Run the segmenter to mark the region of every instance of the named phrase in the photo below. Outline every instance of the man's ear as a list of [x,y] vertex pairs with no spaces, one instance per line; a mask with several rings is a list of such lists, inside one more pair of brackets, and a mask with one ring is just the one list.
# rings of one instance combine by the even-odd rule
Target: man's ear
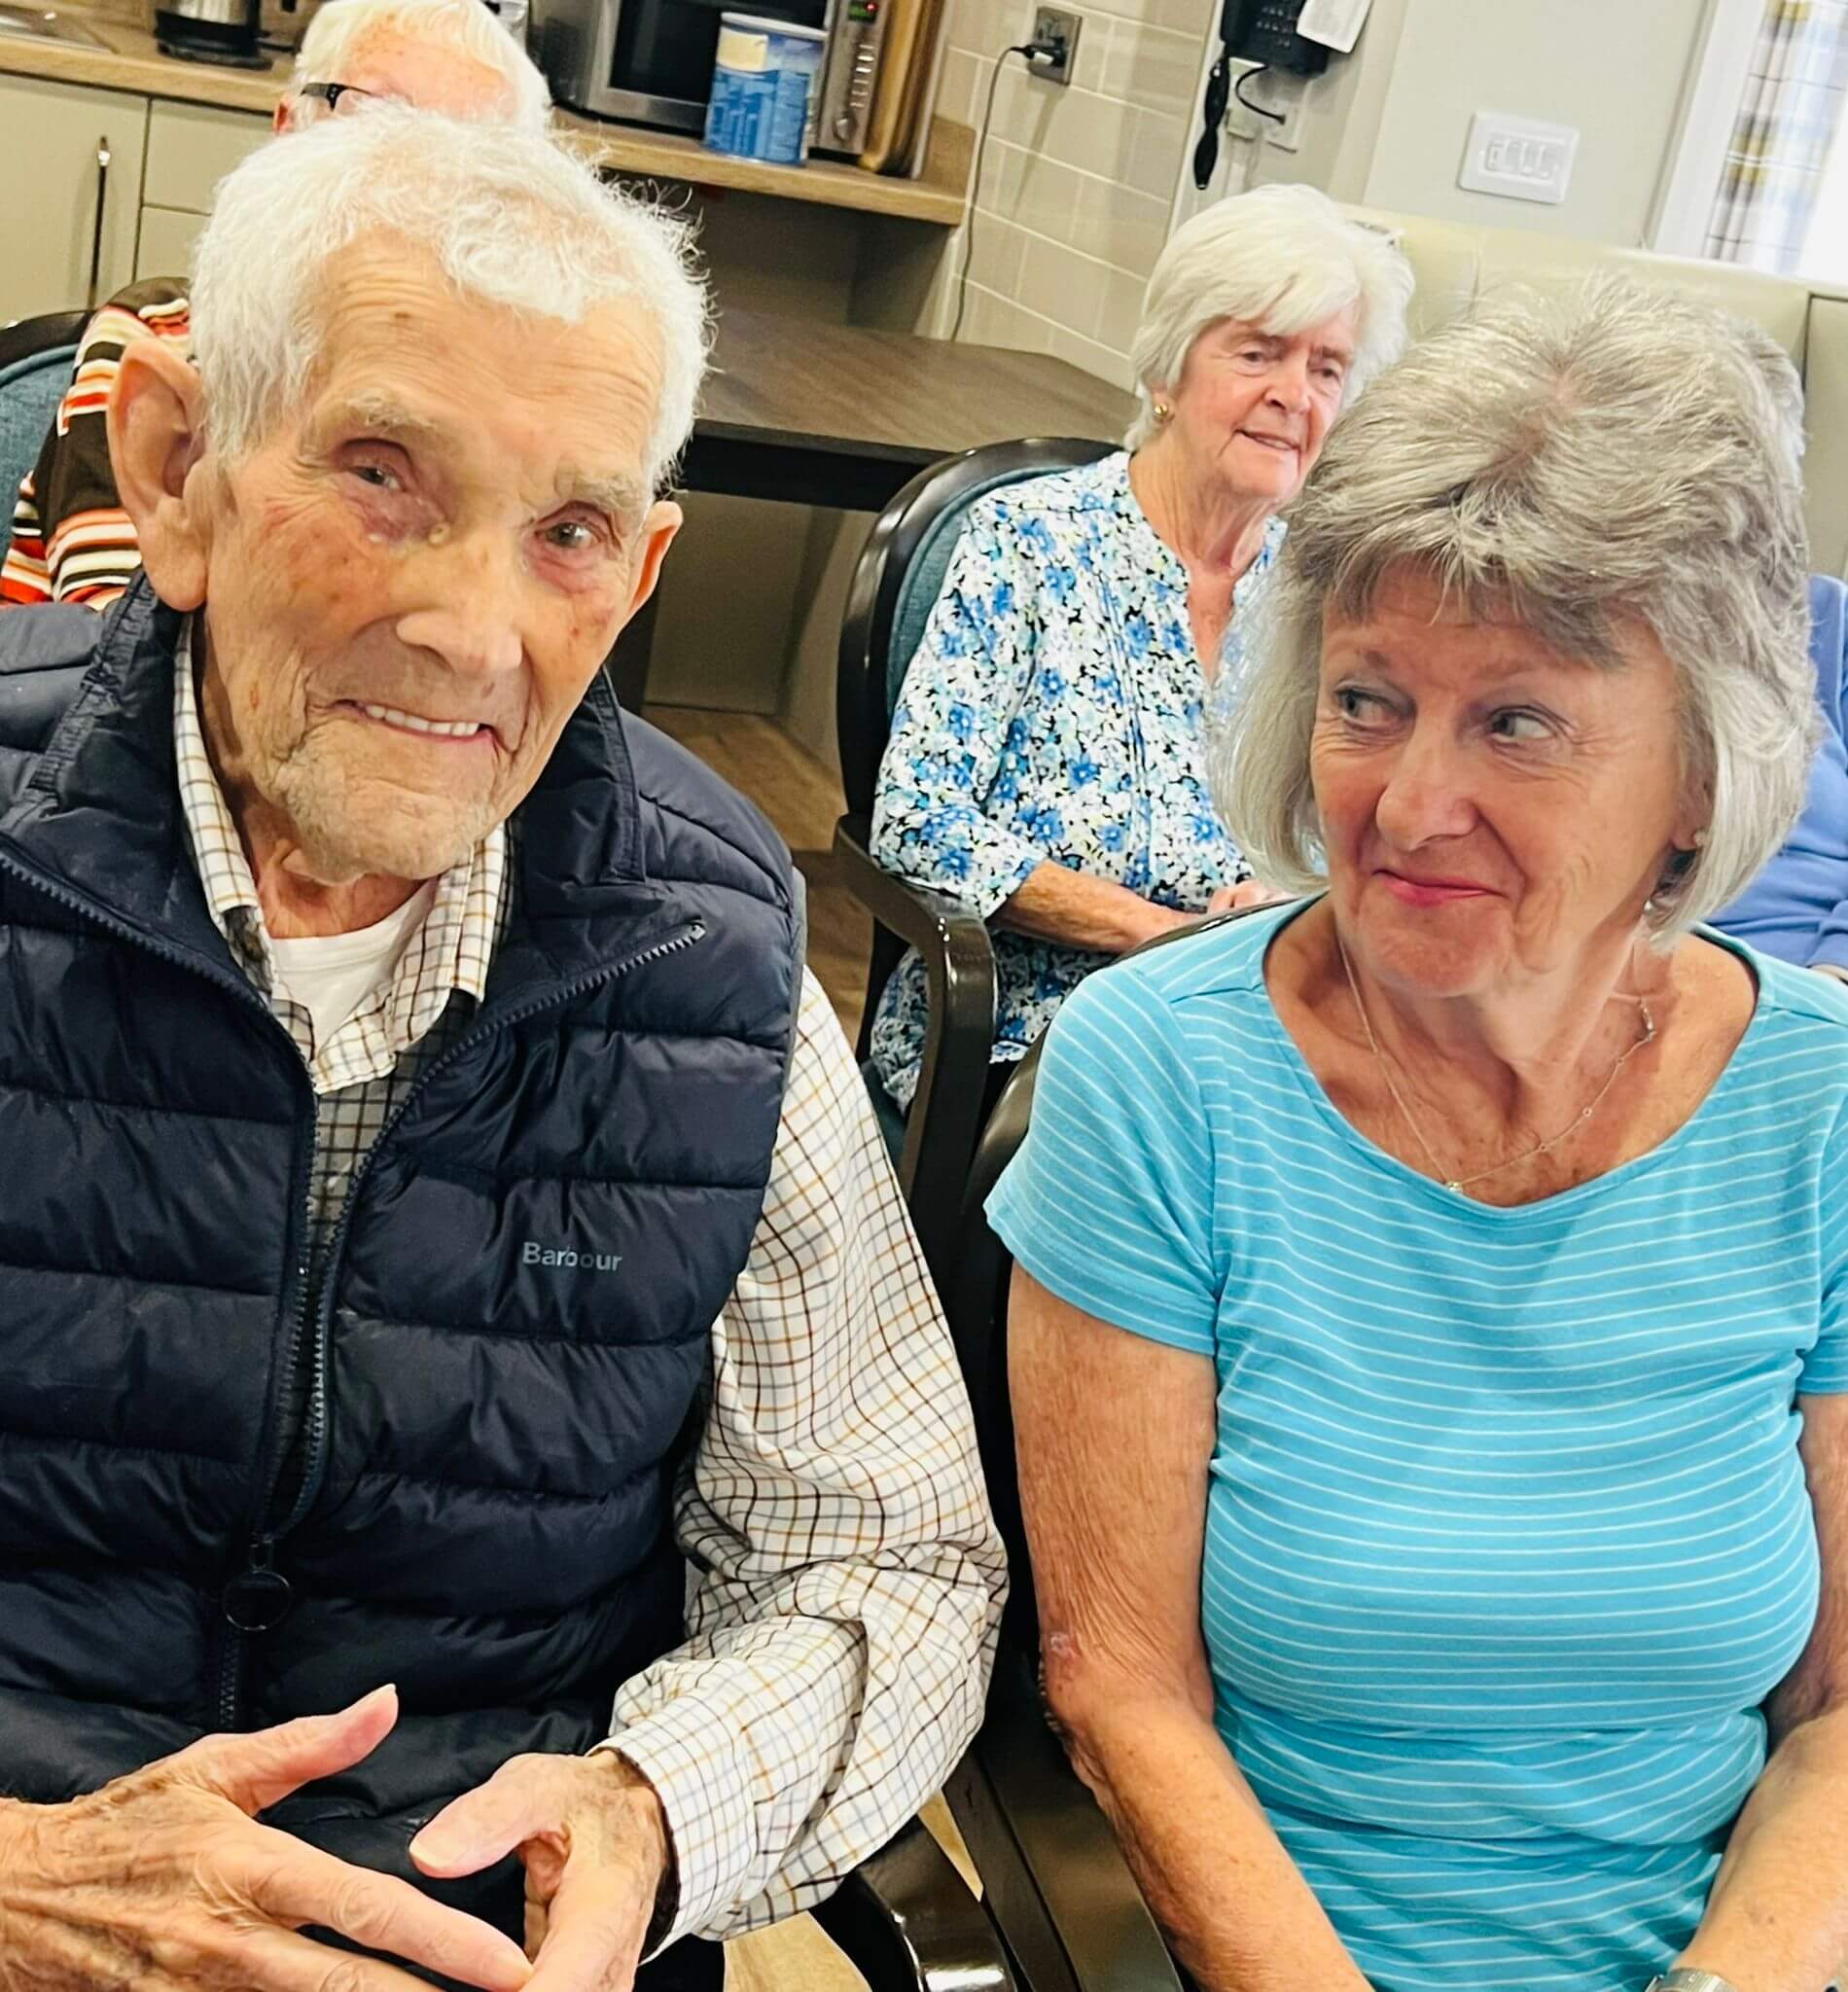
[[124,346],[107,409],[107,430],[112,464],[124,507],[135,526],[142,561],[159,597],[180,611],[197,608],[205,599],[209,533],[201,480],[188,487],[189,475],[203,451],[203,403],[196,370],[158,338],[133,338]]
[[625,623],[638,614],[654,592],[665,554],[684,522],[684,512],[675,502],[662,500],[651,505],[640,527],[642,546],[633,595],[624,619]]

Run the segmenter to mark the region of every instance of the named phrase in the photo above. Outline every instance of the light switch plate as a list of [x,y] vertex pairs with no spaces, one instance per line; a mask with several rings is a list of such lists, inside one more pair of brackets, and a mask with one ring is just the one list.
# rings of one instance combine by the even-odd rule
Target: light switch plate
[[1565,200],[1580,136],[1579,128],[1495,112],[1478,112],[1472,120],[1458,185],[1466,190],[1546,204],[1559,204]]

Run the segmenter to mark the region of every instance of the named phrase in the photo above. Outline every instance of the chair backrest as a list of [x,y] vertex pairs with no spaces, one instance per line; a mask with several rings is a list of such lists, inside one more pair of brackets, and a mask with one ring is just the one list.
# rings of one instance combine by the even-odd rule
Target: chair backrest
[[[983,1205],[1027,1134],[1044,1036],[1018,1064],[999,1097],[979,1139],[964,1189],[958,1263],[942,1296],[971,1405],[992,1509],[1010,1557],[1011,1593],[1004,1621],[1003,1644],[1025,1650],[1037,1663],[1038,1636],[1033,1585],[1021,1512],[1008,1380],[1007,1309],[1013,1261],[985,1219]],[[1178,943],[1272,907],[1241,908],[1194,926],[1178,928],[1142,944],[1132,954]]]
[[903,682],[940,592],[968,508],[987,493],[1012,482],[1096,461],[1119,446],[1113,443],[1057,437],[982,445],[930,466],[905,485],[879,516],[857,564],[842,623],[836,690],[837,734],[848,811],[857,815],[871,814],[878,767]]
[[0,522],[9,522],[21,478],[33,467],[70,378],[85,313],[65,312],[25,320],[0,331]]

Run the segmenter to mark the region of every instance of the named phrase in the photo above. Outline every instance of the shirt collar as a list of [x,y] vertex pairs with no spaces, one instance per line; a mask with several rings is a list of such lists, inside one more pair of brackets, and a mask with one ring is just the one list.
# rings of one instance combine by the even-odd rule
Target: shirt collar
[[[274,966],[260,902],[238,830],[210,761],[198,709],[193,658],[194,619],[187,619],[180,633],[174,668],[174,733],[177,774],[188,838],[212,919],[233,953],[267,995],[274,984]],[[434,1005],[438,1013],[452,989],[481,1002],[496,936],[506,866],[506,828],[497,824],[471,856],[441,875],[427,923],[432,933],[444,936],[444,944],[424,962],[417,991],[406,991],[409,1009],[420,1016]]]
[[[1132,452],[1123,451],[1102,461],[1098,466],[1118,516],[1123,520],[1140,547],[1143,562],[1165,572],[1185,589],[1187,583],[1185,563],[1155,531],[1136,496],[1129,475]],[[1242,606],[1242,593],[1275,562],[1288,532],[1288,522],[1281,515],[1269,516],[1260,549],[1236,586],[1235,604]]]

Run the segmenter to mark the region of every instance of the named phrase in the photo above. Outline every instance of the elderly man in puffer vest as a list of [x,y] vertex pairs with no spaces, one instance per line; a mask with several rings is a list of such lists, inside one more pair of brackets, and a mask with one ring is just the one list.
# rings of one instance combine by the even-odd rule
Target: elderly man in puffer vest
[[816,1901],[937,1785],[977,1722],[1004,1580],[954,1360],[843,1039],[802,964],[800,902],[787,853],[750,806],[614,701],[596,665],[653,586],[680,515],[653,494],[689,430],[704,349],[704,302],[682,233],[536,135],[383,107],[255,155],[227,181],[196,259],[195,367],[153,340],[125,352],[110,411],[112,451],[147,572],[106,618],[48,607],[0,618],[0,1988],[389,1989],[419,1976],[499,1992],[717,1985],[720,1937]]

